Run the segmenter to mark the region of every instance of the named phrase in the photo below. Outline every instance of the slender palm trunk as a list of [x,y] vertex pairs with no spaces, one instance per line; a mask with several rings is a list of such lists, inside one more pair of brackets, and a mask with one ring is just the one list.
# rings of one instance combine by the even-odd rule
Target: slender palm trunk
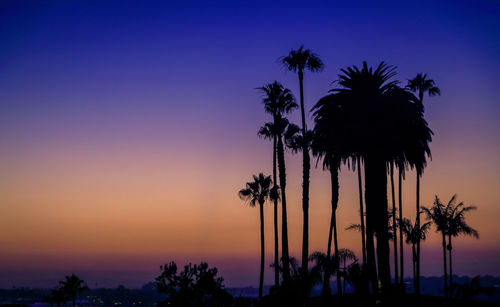
[[[331,294],[330,283],[330,278],[331,274],[330,267],[328,264],[325,269],[323,284],[322,291],[322,295],[324,296],[328,296]],[[331,252],[332,238],[333,228],[335,221],[335,210],[332,205],[331,219],[330,223],[328,240],[327,253],[327,260],[329,261],[331,258]],[[333,189],[332,191],[332,204],[333,202]]]
[[452,261],[452,240],[451,235],[448,235],[448,240],[449,238],[448,244],[449,262],[449,297],[453,296],[452,295],[453,289],[453,280]]
[[288,240],[287,221],[286,192],[286,171],[284,155],[284,149],[282,137],[281,135],[277,136],[278,140],[278,146],[277,150],[278,154],[278,164],[280,183],[281,194],[282,210],[282,250],[283,272],[283,282],[287,284],[290,280],[290,270],[289,259]]
[[387,293],[390,288],[391,283],[390,264],[389,232],[388,217],[387,190],[387,169],[386,162],[380,157],[374,156],[365,158],[365,194],[367,213],[367,223],[368,227],[373,226],[377,240],[377,259],[378,277],[381,282],[382,289],[382,294]]
[[260,213],[260,224],[261,254],[260,272],[259,287],[259,299],[262,299],[263,288],[264,272],[264,261],[265,245],[264,238],[265,240],[264,233],[264,212],[263,208],[264,204],[262,201],[259,205]]
[[414,294],[416,294],[416,274],[416,260],[417,256],[416,252],[416,248],[415,244],[412,244],[412,258],[413,276],[413,282]]
[[448,285],[447,274],[446,247],[446,237],[444,232],[442,232],[442,241],[443,255],[443,259],[444,277],[444,296],[447,297],[448,297]]
[[404,253],[403,236],[402,223],[403,225],[402,204],[402,176],[403,170],[399,168],[399,182],[398,186],[399,210],[399,226],[400,248],[400,284],[403,285],[404,283]]
[[362,249],[363,265],[366,265],[367,260],[366,257],[366,252],[365,231],[364,215],[363,202],[362,184],[361,167],[361,163],[359,155],[357,158],[358,172],[358,185],[359,191],[360,211],[359,209],[360,214],[360,218],[362,245]]
[[[416,225],[417,229],[420,229],[420,177],[421,175],[419,170],[417,170],[416,192]],[[417,252],[416,275],[417,280],[416,283],[416,294],[420,296],[420,237],[417,241],[417,247],[416,254]]]
[[398,277],[398,256],[397,235],[396,210],[395,192],[394,183],[394,166],[393,162],[391,162],[390,167],[390,179],[391,183],[392,205],[392,213],[393,235],[393,244],[394,262],[395,280],[394,278],[395,283],[398,283],[399,278]]
[[72,301],[73,307],[77,306],[76,305],[76,297],[74,294],[72,297]]
[[[275,288],[277,289],[279,286],[279,249],[278,226],[278,201],[277,197],[274,201],[274,245],[275,251],[274,255],[275,271]],[[275,135],[273,138],[273,177],[274,187],[278,186],[277,185],[277,159],[276,157],[277,139]]]
[[308,236],[309,206],[309,189],[310,167],[310,161],[308,145],[308,141],[306,137],[307,128],[305,118],[303,84],[303,72],[299,70],[298,74],[299,78],[300,94],[300,102],[302,125],[302,130],[303,142],[302,146],[303,162],[303,191],[302,196],[303,218],[303,231],[302,254],[302,272],[307,275],[308,267],[308,256],[309,258],[308,246],[309,240]]
[[336,210],[338,205],[339,193],[338,168],[338,164],[339,163],[335,162],[330,165],[331,182],[332,190],[332,218],[333,224],[334,244],[335,262],[337,285],[337,290],[339,295],[342,295],[341,274],[339,268],[338,238],[337,235],[336,214]]

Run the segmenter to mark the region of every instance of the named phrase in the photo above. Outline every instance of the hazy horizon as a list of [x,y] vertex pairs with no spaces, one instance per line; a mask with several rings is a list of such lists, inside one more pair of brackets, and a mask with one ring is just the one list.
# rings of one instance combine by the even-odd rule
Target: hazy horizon
[[[383,61],[398,67],[397,79],[403,82],[420,72],[428,73],[441,88],[442,96],[425,98],[426,118],[435,134],[431,144],[432,158],[422,177],[421,204],[431,206],[435,193],[445,202],[456,192],[460,200],[479,208],[468,217],[468,222],[480,232],[480,240],[462,237],[454,242],[454,272],[458,275],[500,275],[500,167],[500,39],[500,7],[496,1],[479,1],[473,4],[457,1],[406,3],[388,1],[376,4],[360,1],[335,6],[328,2],[302,3],[196,3],[110,1],[9,1],[0,3],[0,104],[0,280],[0,287],[53,285],[66,274],[77,273],[92,287],[123,285],[136,288],[160,274],[159,266],[173,260],[180,266],[204,260],[218,268],[228,287],[257,285],[259,256],[258,210],[245,206],[236,193],[256,172],[272,173],[272,143],[257,137],[258,127],[272,118],[264,113],[256,87],[278,79],[298,97],[298,79],[276,63],[278,58],[303,44],[318,54],[326,65],[323,73],[305,75],[305,103],[308,110],[333,87],[340,69],[367,61],[371,66]],[[326,250],[330,212],[330,176],[319,167],[311,172],[310,251]],[[338,214],[339,246],[352,249],[360,257],[360,234],[342,229],[358,221],[357,175],[343,166],[340,176],[340,196]],[[287,152],[288,229],[291,255],[300,258],[302,229],[301,192],[301,157]],[[433,229],[422,247],[422,276],[442,276],[440,236]],[[268,266],[273,261],[272,206],[266,205],[266,284],[271,284],[273,276]],[[410,171],[404,186],[404,215],[414,219],[415,173]],[[405,275],[411,273],[410,249],[407,245]],[[290,117],[299,124],[299,111]]]

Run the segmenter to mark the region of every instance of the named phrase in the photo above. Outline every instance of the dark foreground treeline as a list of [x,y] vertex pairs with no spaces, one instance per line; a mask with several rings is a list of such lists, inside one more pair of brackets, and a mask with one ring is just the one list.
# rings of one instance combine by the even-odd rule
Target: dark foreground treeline
[[[78,306],[100,306],[105,307],[110,306],[156,306],[165,300],[165,294],[159,294],[155,283],[149,283],[138,289],[130,289],[120,286],[113,288],[90,289],[79,295],[76,302]],[[435,297],[442,294],[442,277],[421,277],[422,289],[421,306],[496,306],[500,304],[500,291],[491,294],[481,293],[467,300],[460,298],[445,300],[441,297]],[[50,295],[51,290],[47,289],[14,288],[12,289],[0,289],[0,305],[39,306],[50,306],[50,303],[43,303],[46,297]],[[354,297],[350,292],[354,290],[348,285],[345,296],[342,301],[334,296],[323,302],[319,297],[321,290],[317,288],[312,290],[312,297],[308,299],[306,306],[370,306],[373,301],[370,297],[366,298]],[[275,304],[271,297],[265,296],[262,305],[257,305],[258,288],[250,287],[242,288],[225,288],[232,298],[229,306],[271,306]],[[498,288],[500,284],[500,278],[487,275],[479,278],[480,284],[484,287]],[[403,297],[394,297],[393,306],[415,306],[416,299],[411,295]],[[458,284],[471,285],[472,278],[464,276],[454,276]],[[407,278],[406,282],[407,288],[412,289],[412,280]],[[331,289],[336,289],[335,281],[331,283]],[[71,301],[66,304],[60,306],[71,306]],[[265,287],[265,293],[269,292],[269,287]]]

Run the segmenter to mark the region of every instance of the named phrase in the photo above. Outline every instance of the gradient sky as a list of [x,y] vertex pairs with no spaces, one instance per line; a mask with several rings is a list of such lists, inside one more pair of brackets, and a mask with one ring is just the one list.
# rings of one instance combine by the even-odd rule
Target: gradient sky
[[[456,274],[500,274],[500,42],[500,2],[492,0],[468,2],[455,1],[375,2],[352,1],[348,3],[242,1],[214,2],[176,1],[81,1],[1,1],[0,11],[0,287],[23,286],[53,286],[65,274],[76,272],[92,286],[138,286],[157,277],[160,265],[175,259],[180,265],[203,260],[218,267],[228,286],[257,285],[259,254],[258,210],[245,206],[236,193],[257,172],[271,173],[272,144],[255,136],[260,125],[271,118],[263,113],[260,97],[254,88],[277,79],[297,94],[299,81],[277,64],[277,58],[302,44],[318,53],[327,66],[323,74],[305,74],[305,96],[308,109],[331,88],[340,68],[366,61],[375,66],[381,60],[398,67],[398,78],[404,82],[419,72],[427,72],[439,85],[443,96],[426,99],[426,116],[435,135],[432,145],[433,160],[426,169],[422,184],[422,204],[431,206],[435,193],[445,201],[458,192],[459,199],[480,208],[469,215],[469,223],[480,231],[481,240],[462,238],[455,243],[454,266]],[[329,176],[318,169],[311,172],[310,251],[326,249],[330,210]],[[299,257],[301,240],[301,157],[288,154],[289,236],[291,253]],[[356,175],[344,168],[340,176],[339,230],[357,221],[358,197]],[[433,232],[423,246],[422,275],[441,275],[440,237]],[[415,196],[413,172],[404,185],[405,215],[413,218]],[[266,206],[266,266],[272,261],[272,206]],[[339,244],[360,254],[359,233],[340,231]],[[406,275],[412,272],[408,247]],[[271,270],[267,270],[266,283],[272,283]],[[291,118],[298,123],[298,111]]]

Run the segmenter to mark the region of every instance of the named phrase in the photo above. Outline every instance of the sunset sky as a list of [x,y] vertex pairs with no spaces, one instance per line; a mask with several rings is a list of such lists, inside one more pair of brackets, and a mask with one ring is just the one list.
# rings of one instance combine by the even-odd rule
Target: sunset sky
[[[466,1],[388,1],[313,2],[229,1],[225,2],[84,0],[78,1],[1,1],[0,12],[0,287],[25,286],[53,287],[65,274],[78,273],[91,287],[124,285],[137,288],[160,274],[159,266],[173,260],[180,264],[203,261],[218,267],[228,286],[257,286],[259,257],[259,211],[244,204],[236,194],[256,172],[272,173],[272,144],[257,137],[258,128],[271,118],[265,114],[256,88],[277,79],[298,95],[298,79],[279,65],[276,59],[303,44],[318,54],[327,66],[322,73],[305,75],[305,105],[308,110],[333,87],[340,69],[366,61],[373,66],[383,61],[398,67],[398,79],[404,83],[419,72],[428,73],[441,89],[442,95],[425,99],[426,117],[435,135],[431,145],[432,158],[422,180],[422,205],[431,206],[435,193],[445,202],[456,192],[461,201],[479,207],[467,219],[480,233],[480,240],[460,237],[454,245],[454,270],[458,275],[500,274],[500,2],[492,0]],[[330,212],[330,176],[319,168],[312,170],[310,214],[310,251],[326,250]],[[358,220],[357,177],[344,167],[340,175],[339,246],[361,253],[360,233],[342,230]],[[288,174],[289,241],[292,255],[300,257],[302,229],[301,192],[301,156],[286,154]],[[422,276],[442,275],[440,236],[433,230],[422,247]],[[411,172],[404,185],[404,215],[413,219],[415,208],[415,174]],[[272,205],[266,205],[266,268],[273,260]],[[406,276],[411,274],[410,249],[407,245]],[[271,269],[266,269],[266,283],[272,284]],[[290,117],[299,124],[299,111]]]

